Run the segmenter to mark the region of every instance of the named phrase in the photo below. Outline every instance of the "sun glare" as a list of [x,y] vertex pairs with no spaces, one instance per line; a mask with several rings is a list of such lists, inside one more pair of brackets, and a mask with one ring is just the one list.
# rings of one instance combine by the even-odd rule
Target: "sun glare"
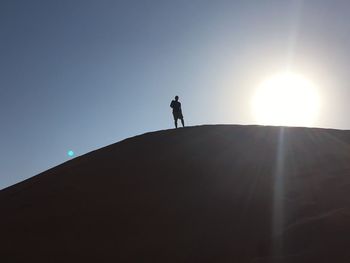
[[252,100],[252,109],[254,117],[259,124],[266,125],[299,126],[312,126],[316,120],[319,112],[320,104],[320,98],[316,89],[313,83],[300,75],[292,73],[281,73],[266,80],[259,86]]

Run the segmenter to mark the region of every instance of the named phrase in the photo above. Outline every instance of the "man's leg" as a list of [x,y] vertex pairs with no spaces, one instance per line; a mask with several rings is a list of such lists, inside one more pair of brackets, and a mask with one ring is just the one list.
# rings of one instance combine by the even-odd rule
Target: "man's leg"
[[184,120],[185,119],[181,118],[181,122],[183,127],[185,127]]
[[176,113],[173,112],[173,116],[174,120],[175,128],[177,128],[177,118],[178,120]]

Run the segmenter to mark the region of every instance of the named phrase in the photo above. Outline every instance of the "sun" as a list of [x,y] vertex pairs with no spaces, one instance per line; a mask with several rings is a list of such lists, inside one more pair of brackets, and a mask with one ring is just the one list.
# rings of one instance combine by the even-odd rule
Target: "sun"
[[254,117],[259,124],[266,125],[297,126],[312,126],[317,119],[320,108],[320,97],[314,84],[303,76],[289,72],[277,74],[261,83],[252,99],[252,103],[251,104]]

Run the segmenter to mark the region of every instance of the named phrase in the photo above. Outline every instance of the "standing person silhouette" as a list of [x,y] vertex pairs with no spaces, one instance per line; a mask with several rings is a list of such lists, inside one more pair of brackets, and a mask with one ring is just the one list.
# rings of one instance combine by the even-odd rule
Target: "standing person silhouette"
[[175,100],[172,100],[170,106],[173,110],[173,115],[176,129],[178,127],[177,122],[178,119],[180,119],[183,127],[185,126],[181,108],[181,103],[178,101],[179,97],[177,96],[175,96]]

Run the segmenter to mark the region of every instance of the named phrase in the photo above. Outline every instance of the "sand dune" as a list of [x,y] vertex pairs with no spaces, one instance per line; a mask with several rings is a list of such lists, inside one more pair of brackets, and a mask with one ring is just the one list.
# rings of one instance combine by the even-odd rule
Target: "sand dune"
[[218,125],[194,127],[150,133],[125,140],[74,159],[30,179],[0,191],[0,262],[6,262],[226,262],[350,262],[350,131],[319,129],[248,126]]

